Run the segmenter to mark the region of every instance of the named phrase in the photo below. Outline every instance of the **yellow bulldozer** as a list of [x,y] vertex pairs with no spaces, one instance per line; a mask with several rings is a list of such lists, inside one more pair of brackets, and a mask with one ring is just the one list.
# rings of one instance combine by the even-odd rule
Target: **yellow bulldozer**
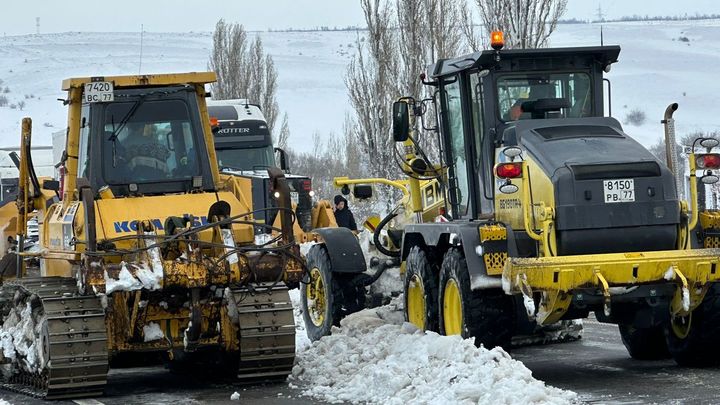
[[[286,283],[297,283],[306,271],[293,235],[293,216],[287,183],[281,170],[268,169],[280,224],[273,239],[258,246],[254,241],[254,226],[249,181],[219,173],[205,101],[205,85],[215,81],[215,73],[176,74],[74,78],[63,81],[62,89],[67,92],[68,119],[66,145],[63,157],[64,176],[61,182],[36,179],[30,157],[31,119],[23,119],[17,205],[0,219],[17,225],[16,248],[3,258],[0,304],[2,308],[2,384],[4,388],[47,399],[100,396],[105,388],[110,360],[136,353],[161,353],[171,365],[210,363],[246,380],[283,378],[290,373],[295,357],[295,325]],[[28,215],[38,216],[41,251],[32,254],[22,249]],[[39,262],[37,269],[27,264],[30,256]]]

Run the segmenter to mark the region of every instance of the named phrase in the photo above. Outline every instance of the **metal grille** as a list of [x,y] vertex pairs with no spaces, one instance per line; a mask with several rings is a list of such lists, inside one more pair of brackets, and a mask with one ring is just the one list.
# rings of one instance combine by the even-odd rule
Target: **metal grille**
[[502,274],[505,264],[507,260],[507,252],[495,252],[493,253],[485,253],[483,256],[484,261],[488,276],[489,275],[493,275]]
[[481,242],[490,241],[507,240],[507,231],[505,227],[497,225],[486,225],[480,227],[480,238]]
[[716,236],[708,236],[704,238],[704,248],[720,248],[720,237]]

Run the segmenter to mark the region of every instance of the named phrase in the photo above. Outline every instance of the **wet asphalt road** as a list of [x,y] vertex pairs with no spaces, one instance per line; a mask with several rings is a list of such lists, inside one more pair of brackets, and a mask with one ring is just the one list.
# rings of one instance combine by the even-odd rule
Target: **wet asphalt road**
[[[677,367],[672,360],[654,361],[638,361],[630,359],[621,341],[616,326],[599,323],[593,320],[585,320],[584,338],[576,342],[517,348],[512,351],[512,356],[526,364],[535,377],[557,387],[572,390],[579,394],[581,401],[588,403],[616,403],[625,404],[664,403],[713,404],[720,403],[720,369],[689,369]],[[56,404],[184,404],[212,403],[243,404],[322,404],[300,396],[300,391],[288,388],[287,383],[281,383],[257,386],[236,384],[232,380],[220,381],[184,375],[174,375],[159,366],[128,369],[115,369],[111,371],[105,396],[93,400],[61,401]],[[14,404],[38,404],[43,402],[3,391],[0,396]],[[230,401],[230,396],[237,390],[241,395],[240,402]]]
[[672,404],[720,404],[720,368],[700,369],[680,368],[672,360],[650,361],[640,361],[631,359],[621,341],[617,326],[599,323],[592,318],[584,321],[584,337],[579,341],[571,343],[519,348],[512,352],[513,357],[523,362],[533,372],[533,376],[551,385],[577,392],[583,402],[594,403],[644,404],[649,403]]

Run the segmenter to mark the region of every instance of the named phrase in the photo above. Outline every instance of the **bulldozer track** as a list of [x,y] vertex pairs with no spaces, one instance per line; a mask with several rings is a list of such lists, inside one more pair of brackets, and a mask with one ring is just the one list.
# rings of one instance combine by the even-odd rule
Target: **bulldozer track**
[[78,294],[76,280],[72,278],[47,277],[7,281],[2,287],[0,301],[7,311],[7,305],[11,305],[16,291],[21,290],[29,297],[38,296],[42,306],[42,321],[46,321],[47,334],[43,334],[48,341],[44,343],[42,335],[36,344],[44,344],[48,359],[46,367],[40,372],[32,373],[21,371],[2,381],[0,387],[37,398],[50,399],[75,398],[98,396],[102,395],[107,381],[108,365],[107,338],[105,322],[105,312],[99,298],[95,296],[82,296]]
[[240,350],[240,359],[238,373],[238,378],[247,382],[269,379],[283,379],[291,373],[295,356],[295,328],[292,303],[289,296],[288,289],[284,284],[259,283],[232,290],[237,307],[239,328]]

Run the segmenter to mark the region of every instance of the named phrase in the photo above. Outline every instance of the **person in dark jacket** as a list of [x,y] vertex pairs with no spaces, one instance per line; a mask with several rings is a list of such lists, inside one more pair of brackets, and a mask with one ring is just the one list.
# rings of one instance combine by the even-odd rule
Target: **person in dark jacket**
[[348,206],[347,200],[341,195],[336,195],[334,198],[335,205],[333,210],[338,227],[344,227],[349,229],[353,231],[357,231],[357,226],[353,215]]

